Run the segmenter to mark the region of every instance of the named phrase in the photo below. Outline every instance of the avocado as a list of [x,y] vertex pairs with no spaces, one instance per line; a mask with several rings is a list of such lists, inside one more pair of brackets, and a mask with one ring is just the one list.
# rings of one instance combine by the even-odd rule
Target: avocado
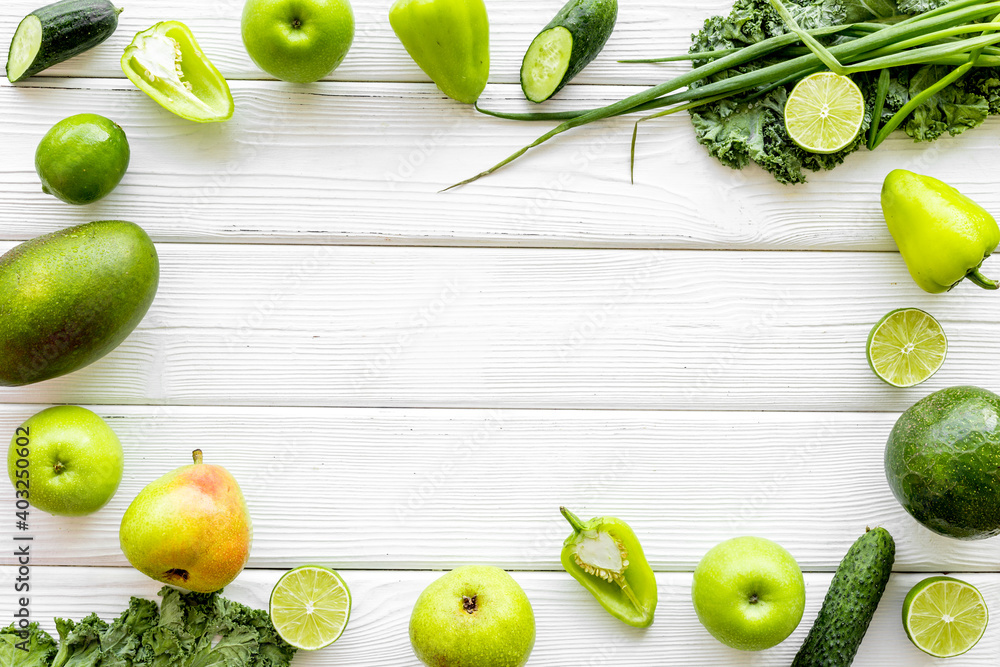
[[885,451],[885,471],[889,485],[896,498],[916,520],[934,532],[958,539],[982,539],[1000,535],[1000,396],[975,386],[960,386],[940,390],[918,401],[900,416],[890,434]]
[[0,257],[0,386],[27,385],[73,372],[98,360],[119,345],[139,323],[153,301],[159,281],[158,255],[150,238],[138,225],[124,221],[98,221],[65,229],[30,240],[15,247]]
[[792,667],[849,667],[854,659],[888,583],[895,557],[895,543],[890,534],[883,528],[878,527],[865,532],[850,548],[836,571],[817,617],[803,645],[793,660]]

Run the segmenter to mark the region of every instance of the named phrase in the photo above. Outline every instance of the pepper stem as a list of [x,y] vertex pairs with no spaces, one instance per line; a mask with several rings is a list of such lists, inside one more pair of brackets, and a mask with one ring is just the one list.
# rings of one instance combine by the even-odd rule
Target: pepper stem
[[576,532],[583,532],[585,529],[583,522],[574,514],[565,507],[561,506],[560,511]]
[[978,266],[967,273],[967,278],[980,287],[985,289],[992,290],[1000,289],[1000,282],[986,277],[979,270]]

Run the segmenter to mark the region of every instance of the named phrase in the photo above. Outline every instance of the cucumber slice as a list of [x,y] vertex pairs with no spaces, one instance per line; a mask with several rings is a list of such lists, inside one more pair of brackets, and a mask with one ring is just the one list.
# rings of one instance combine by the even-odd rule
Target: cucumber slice
[[11,41],[6,70],[8,80],[12,82],[20,81],[92,48],[104,41],[116,30],[120,11],[108,0],[62,0],[33,11],[21,21]]
[[525,56],[521,76],[522,88],[527,99],[534,102],[541,102],[552,96],[562,83],[570,64],[573,42],[572,33],[564,27],[559,26],[539,33],[532,42]]
[[520,75],[522,89],[527,99],[533,102],[540,103],[555,94],[590,63],[602,50],[613,30],[616,22],[618,5],[616,0],[569,0],[556,15],[533,40],[523,59]]

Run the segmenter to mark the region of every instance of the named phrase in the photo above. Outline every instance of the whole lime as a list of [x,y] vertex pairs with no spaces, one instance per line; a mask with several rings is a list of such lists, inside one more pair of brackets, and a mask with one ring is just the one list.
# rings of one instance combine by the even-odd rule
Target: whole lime
[[274,77],[288,82],[307,83],[319,80],[335,69],[345,57],[353,42],[355,27],[354,15],[349,0],[247,0],[241,19],[241,35],[248,54],[257,66]]
[[73,516],[89,514],[103,507],[115,494],[123,475],[123,449],[117,436],[101,417],[86,408],[66,405],[48,408],[34,415],[15,430],[8,452],[8,474],[18,496],[25,499],[34,507],[55,515]]
[[891,432],[885,449],[885,470],[889,485],[896,498],[917,521],[936,533],[959,539],[983,539],[1000,534],[1000,396],[981,388],[970,386],[960,386],[940,390],[920,400],[901,415]]
[[130,150],[127,138],[121,127],[109,119],[95,114],[79,114],[67,118],[55,124],[46,134],[36,149],[35,166],[42,183],[43,191],[71,204],[82,205],[98,201],[110,193],[122,180],[130,162]]

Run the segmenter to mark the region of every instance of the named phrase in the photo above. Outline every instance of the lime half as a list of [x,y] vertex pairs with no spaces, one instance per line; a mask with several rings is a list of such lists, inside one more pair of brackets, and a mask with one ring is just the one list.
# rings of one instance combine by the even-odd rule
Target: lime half
[[307,565],[293,569],[281,577],[272,590],[270,601],[270,618],[278,634],[288,643],[302,650],[316,650],[329,645],[337,640],[343,632],[349,619],[351,606],[351,596],[347,585],[336,571],[320,566]]
[[947,339],[940,324],[928,313],[915,308],[893,310],[885,316],[872,328],[867,341],[867,360],[874,373],[885,382],[895,387],[910,387],[929,379],[943,364],[947,351]]
[[860,130],[865,114],[865,104],[860,89],[850,78],[829,72],[822,72],[805,77],[794,87],[786,103],[784,113],[786,130],[793,141],[804,150],[815,153],[832,153],[844,148],[854,140]]
[[965,653],[975,646],[985,632],[988,621],[988,611],[982,595],[975,587],[967,583],[950,577],[936,576],[921,581],[908,593],[904,601],[902,611],[903,624],[908,637],[915,646],[929,655],[940,658],[954,657]]

